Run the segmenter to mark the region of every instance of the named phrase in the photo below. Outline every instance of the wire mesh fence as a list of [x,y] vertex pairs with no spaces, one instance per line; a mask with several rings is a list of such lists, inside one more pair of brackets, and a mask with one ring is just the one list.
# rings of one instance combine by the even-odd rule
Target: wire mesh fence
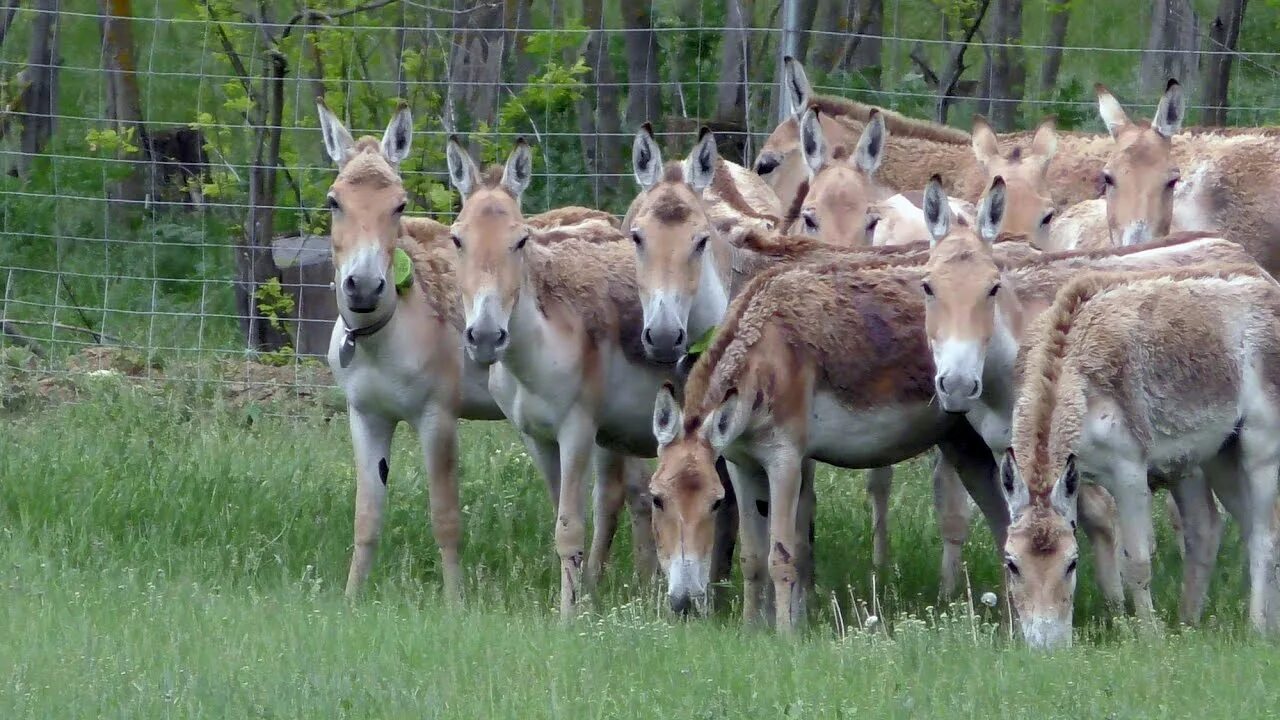
[[[400,99],[408,102],[416,118],[412,155],[402,164],[412,212],[448,220],[459,202],[447,183],[443,148],[451,132],[466,137],[474,154],[492,162],[505,155],[516,136],[529,137],[536,150],[534,185],[524,199],[526,213],[577,203],[620,213],[634,194],[629,165],[630,138],[641,122],[653,121],[672,157],[684,154],[702,123],[718,131],[726,157],[746,164],[778,120],[778,59],[786,52],[804,59],[817,90],[880,104],[911,116],[938,120],[940,97],[953,99],[945,121],[966,129],[974,112],[992,115],[1007,130],[1032,126],[1042,115],[1055,114],[1060,128],[1100,132],[1091,92],[1094,81],[1109,84],[1134,108],[1155,106],[1154,80],[1175,71],[1189,77],[1193,112],[1224,106],[1229,124],[1267,124],[1280,115],[1271,32],[1280,22],[1280,8],[1256,4],[1236,27],[1221,11],[1232,3],[1161,0],[1143,8],[1129,2],[1049,0],[622,0],[397,0],[261,3],[238,0],[6,0],[0,3],[0,259],[0,345],[8,383],[23,373],[57,373],[111,362],[140,377],[251,385],[260,381],[310,389],[330,382],[313,357],[323,349],[333,311],[323,254],[328,221],[323,199],[334,174],[319,134],[314,99],[322,96],[356,133],[380,133]],[[1221,101],[1195,89],[1224,73]]]

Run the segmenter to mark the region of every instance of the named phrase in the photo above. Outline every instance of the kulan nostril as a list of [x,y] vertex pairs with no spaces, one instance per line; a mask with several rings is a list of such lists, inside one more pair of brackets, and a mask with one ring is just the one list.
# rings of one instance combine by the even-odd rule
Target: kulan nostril
[[973,385],[971,396],[976,397],[981,394],[981,384],[980,380],[974,380]]
[[465,337],[468,343],[474,345],[475,343],[475,337],[472,328],[468,327],[465,331]]
[[945,376],[939,376],[937,381],[938,387],[941,392],[945,393],[947,392]]
[[385,279],[379,279],[375,292],[376,294],[380,294],[385,288],[386,282],[385,284]]
[[356,289],[356,284],[355,280],[353,276],[349,276],[344,280],[343,285],[344,289],[348,292],[354,292]]
[[497,332],[496,344],[500,346],[506,341],[508,335],[507,331],[503,329],[499,329]]
[[678,328],[677,331],[675,341],[675,345],[679,346],[684,342],[685,336],[685,332],[683,328]]
[[643,334],[643,338],[645,342],[650,345],[653,345],[653,340],[651,330],[645,327]]

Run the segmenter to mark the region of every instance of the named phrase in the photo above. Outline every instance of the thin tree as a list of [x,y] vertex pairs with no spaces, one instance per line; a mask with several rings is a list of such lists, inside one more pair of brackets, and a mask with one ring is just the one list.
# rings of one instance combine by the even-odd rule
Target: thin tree
[[1039,80],[1040,91],[1043,96],[1050,96],[1055,92],[1061,65],[1062,56],[1072,7],[1072,0],[1049,0],[1048,9],[1050,20]]
[[[12,107],[22,119],[21,152],[18,161],[20,175],[26,176],[29,172],[33,158],[42,151],[54,134],[57,116],[58,86],[59,0],[40,0],[37,4],[28,50],[27,65],[21,75],[24,87]],[[6,20],[11,21],[16,2],[6,10]]]
[[1248,0],[1220,0],[1215,18],[1211,23],[1207,50],[1211,53],[1206,58],[1204,73],[1204,92],[1201,104],[1205,107],[1201,120],[1204,125],[1222,126],[1226,124],[1228,107],[1228,90],[1231,69]]
[[652,28],[652,20],[649,1],[623,2],[622,15],[626,30],[625,41],[627,59],[629,92],[626,114],[626,123],[630,126],[637,127],[644,122],[660,120],[662,113],[661,88],[659,75],[658,40]]
[[1022,25],[1022,0],[996,0],[994,14],[991,19],[992,41],[997,44],[990,52],[986,77],[988,91],[985,95],[990,105],[989,115],[995,129],[1006,132],[1014,129],[1017,124],[1021,100],[1024,94],[1026,74],[1025,53],[1021,46],[1023,30]]
[[[104,74],[106,81],[107,116],[113,123],[115,130],[123,137],[132,137],[134,147],[146,148],[146,141],[136,63],[136,47],[132,33],[133,13],[131,0],[100,0]],[[114,188],[117,199],[131,201],[143,200],[146,192],[147,163],[135,162],[133,170]]]

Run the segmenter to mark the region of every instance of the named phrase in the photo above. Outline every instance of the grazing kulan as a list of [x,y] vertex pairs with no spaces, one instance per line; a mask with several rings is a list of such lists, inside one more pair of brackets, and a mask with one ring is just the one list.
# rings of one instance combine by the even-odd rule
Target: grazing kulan
[[1166,272],[1088,274],[1069,283],[1036,325],[1026,354],[1023,387],[1014,416],[1013,446],[1002,462],[1001,476],[1013,520],[1005,547],[1011,594],[1026,641],[1041,648],[1070,645],[1076,547],[1074,529],[1081,479],[1102,485],[1116,498],[1124,557],[1124,575],[1141,620],[1155,622],[1150,594],[1152,537],[1149,474],[1169,484],[1182,505],[1187,567],[1207,580],[1218,545],[1210,487],[1238,522],[1247,548],[1250,576],[1249,619],[1257,631],[1267,631],[1275,620],[1274,513],[1280,459],[1280,287],[1255,265],[1227,266],[1219,264]]
[[[597,466],[597,514],[608,510],[601,503],[620,504],[621,498],[607,489],[621,485],[609,479],[625,474],[626,457],[652,457],[656,446],[647,426],[653,394],[667,375],[662,367],[646,362],[640,340],[641,316],[632,252],[621,232],[609,229],[616,239],[582,237],[545,245],[533,242],[518,201],[532,178],[532,154],[526,142],[518,142],[505,164],[483,174],[457,140],[451,138],[446,151],[451,181],[465,200],[451,233],[458,253],[458,282],[464,315],[463,346],[474,361],[490,369],[489,388],[498,405],[521,433],[539,469],[551,485],[558,505],[554,527],[555,545],[560,561],[562,618],[573,616],[582,592],[585,532],[584,483],[593,457]],[[598,574],[611,529],[597,525],[586,579]]]

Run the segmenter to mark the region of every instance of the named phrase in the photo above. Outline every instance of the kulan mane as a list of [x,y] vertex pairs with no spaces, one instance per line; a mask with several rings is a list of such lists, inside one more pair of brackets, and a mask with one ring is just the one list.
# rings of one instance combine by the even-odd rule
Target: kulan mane
[[350,158],[342,168],[339,174],[339,178],[352,184],[362,185],[375,189],[385,189],[401,184],[400,176],[383,155],[380,142],[377,138],[370,136],[362,136],[353,147]]
[[971,141],[970,134],[962,130],[929,121],[910,118],[891,110],[835,96],[823,95],[813,97],[809,106],[815,108],[821,113],[830,116],[848,118],[864,123],[868,121],[872,110],[878,110],[882,116],[891,136],[911,137],[952,144],[968,145]]
[[[1070,335],[1081,312],[1090,300],[1114,288],[1138,282],[1159,279],[1173,281],[1205,278],[1268,277],[1259,267],[1246,265],[1200,265],[1178,270],[1159,270],[1143,272],[1086,272],[1069,281],[1058,294],[1053,304],[1040,319],[1040,331],[1027,356],[1023,377],[1023,394],[1027,400],[1025,417],[1020,421],[1016,436],[1029,432],[1032,455],[1028,466],[1032,470],[1025,478],[1032,500],[1045,504],[1056,478],[1047,474],[1065,460],[1065,456],[1054,459],[1052,443],[1054,425],[1056,409],[1061,401],[1062,375],[1071,340]],[[1067,427],[1064,432],[1069,438],[1079,435],[1080,427]]]

